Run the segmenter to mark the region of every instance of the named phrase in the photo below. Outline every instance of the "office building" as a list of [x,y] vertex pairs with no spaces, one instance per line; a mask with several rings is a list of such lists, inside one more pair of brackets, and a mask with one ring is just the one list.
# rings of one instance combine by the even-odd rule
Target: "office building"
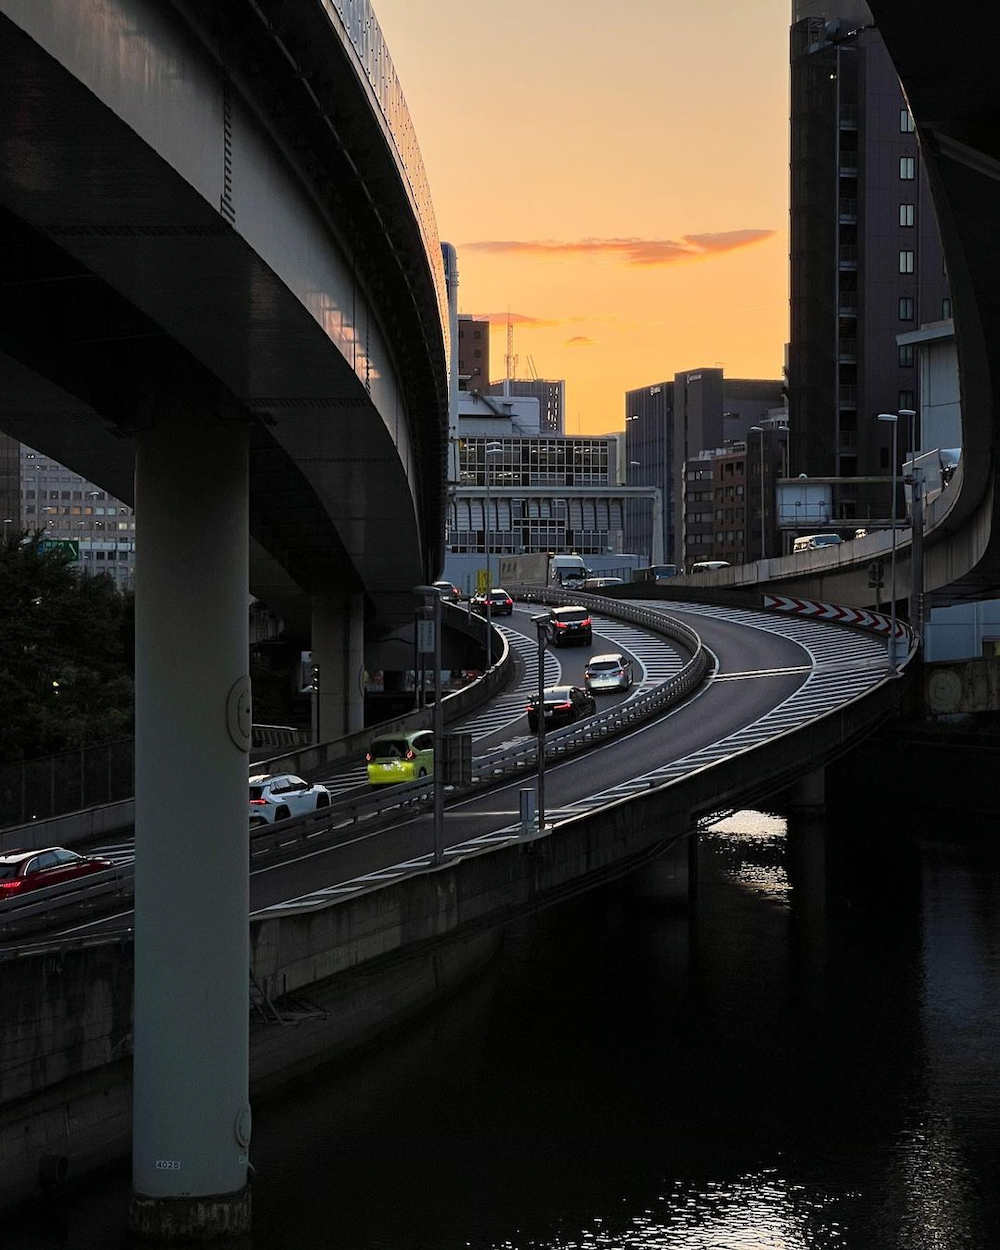
[[539,408],[540,429],[544,434],[565,434],[565,380],[535,379],[512,379],[494,382],[487,388],[487,393],[494,396],[504,395],[517,398],[530,397],[538,400]]
[[746,437],[716,449],[702,451],[685,462],[683,477],[683,545],[681,563],[686,570],[698,561],[721,560],[736,565],[781,553],[774,503],[774,483],[784,475],[787,452],[787,418],[782,411],[761,420],[760,425],[751,428]]
[[31,532],[44,530],[49,540],[66,543],[81,571],[86,574],[108,573],[123,590],[133,584],[135,559],[135,514],[129,506],[42,453],[21,444],[20,457],[21,529]]
[[486,320],[459,313],[457,318],[458,330],[458,386],[460,391],[487,390],[490,380],[490,322]]
[[[951,307],[937,227],[913,123],[892,64],[866,5],[858,0],[794,0],[790,42],[791,75],[790,194],[790,334],[788,376],[791,475],[832,478],[834,522],[872,515],[872,485],[853,479],[890,476],[890,429],[876,414],[914,408],[917,388],[914,345],[896,340],[900,332],[950,316]],[[875,513],[888,512],[888,484],[883,484]]]
[[[682,487],[684,464],[701,452],[723,447],[727,443],[746,439],[751,428],[766,419],[769,413],[783,405],[783,387],[780,379],[726,379],[721,368],[704,368],[677,373],[672,380],[625,392],[625,456],[628,485],[656,486],[662,493],[662,547],[665,562],[684,563],[685,506]],[[630,550],[647,551],[652,549],[652,508],[647,500],[630,501],[626,529],[626,542]]]

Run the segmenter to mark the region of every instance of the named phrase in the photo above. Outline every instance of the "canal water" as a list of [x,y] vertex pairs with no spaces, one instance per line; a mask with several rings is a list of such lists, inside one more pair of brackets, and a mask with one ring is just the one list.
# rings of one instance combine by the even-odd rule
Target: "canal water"
[[[255,1104],[254,1250],[793,1250],[986,1250],[1000,1245],[1000,851],[992,842],[993,824],[908,819],[906,829],[852,819],[829,837],[823,822],[741,811],[702,838],[698,902],[690,912],[639,904],[618,887],[587,895],[510,928],[497,964],[428,1018],[376,1052]],[[15,1250],[121,1248],[128,1177],[113,1178],[6,1232],[0,1243]]]

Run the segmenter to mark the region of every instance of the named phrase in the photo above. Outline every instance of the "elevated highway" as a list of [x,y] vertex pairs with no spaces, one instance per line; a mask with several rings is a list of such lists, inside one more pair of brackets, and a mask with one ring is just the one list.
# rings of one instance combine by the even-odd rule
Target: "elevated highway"
[[[252,591],[312,639],[325,676],[321,713],[342,717],[327,737],[360,726],[364,637],[412,614],[411,586],[435,579],[441,563],[448,408],[449,310],[443,259],[412,124],[369,0],[0,0],[0,428],[134,504],[139,525],[136,576],[136,1009],[133,1228],[144,1235],[210,1228],[235,1234],[248,1226],[247,963],[246,757],[251,727],[247,608]],[[177,1009],[194,984],[205,1007],[197,1024]]]
[[[358,821],[342,809],[324,813],[264,845],[254,838],[251,886],[252,972],[259,1007],[276,1021],[300,993],[318,1007],[292,1031],[259,1026],[251,1035],[256,1081],[268,1082],[285,1066],[347,1050],[395,1015],[418,1007],[462,970],[462,953],[511,916],[649,865],[680,874],[685,855],[668,857],[702,821],[787,786],[870,731],[896,705],[904,684],[889,673],[884,638],[870,632],[757,610],[675,603],[668,614],[698,631],[711,667],[697,694],[659,718],[623,725],[605,738],[587,722],[547,736],[550,827],[540,836],[522,829],[519,813],[520,789],[531,784],[530,769],[510,771],[494,784],[455,796],[444,815],[445,863],[433,867],[434,821],[407,802],[376,820]],[[18,1016],[0,1013],[0,1099],[21,1109],[9,1119],[12,1136],[24,1143],[21,1119],[58,1113],[59,1125],[74,1124],[73,1133],[52,1130],[76,1172],[87,1166],[96,1144],[127,1132],[128,1080],[114,1058],[129,1046],[131,914],[126,903],[116,916],[64,922],[57,940],[8,938],[1,956],[14,1000],[47,1025],[28,1060],[18,1062]],[[627,607],[594,599],[596,646],[630,649],[643,679],[616,705],[621,711],[679,677],[686,656],[623,620]],[[510,761],[528,735],[513,694],[502,698],[495,718],[477,714],[483,760]],[[547,679],[579,677],[589,649],[560,650],[547,667]],[[504,630],[529,663],[534,639],[530,605]],[[37,1160],[12,1156],[0,1202],[31,1178]],[[62,1005],[68,989],[94,981],[79,1018],[69,1018]],[[103,1091],[100,1106],[113,1120],[92,1121],[95,1080]],[[53,1103],[46,1085],[62,1081],[63,1094]],[[664,611],[665,604],[632,605],[640,613]],[[522,696],[538,675],[528,671]]]

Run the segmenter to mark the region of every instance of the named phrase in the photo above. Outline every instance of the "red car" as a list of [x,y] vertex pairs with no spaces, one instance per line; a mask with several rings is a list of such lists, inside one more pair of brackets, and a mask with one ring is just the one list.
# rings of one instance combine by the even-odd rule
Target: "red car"
[[36,850],[16,851],[0,854],[0,900],[22,893],[102,871],[114,866],[112,861],[104,858],[83,856],[69,850],[55,847]]

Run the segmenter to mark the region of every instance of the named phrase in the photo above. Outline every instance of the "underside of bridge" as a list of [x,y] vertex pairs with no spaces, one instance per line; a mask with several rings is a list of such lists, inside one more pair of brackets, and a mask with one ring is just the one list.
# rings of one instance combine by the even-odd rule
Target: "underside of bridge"
[[927,169],[945,253],[952,296],[960,374],[963,435],[961,492],[957,503],[927,546],[928,585],[943,585],[948,601],[983,598],[1000,590],[1000,530],[996,484],[1000,458],[998,419],[1000,368],[1000,81],[995,54],[1000,38],[1000,8],[970,0],[940,6],[914,5],[907,0],[868,0],[875,22],[895,65],[915,123]]
[[312,619],[340,663],[336,691],[357,687],[364,616],[390,624],[412,618],[414,585],[434,580],[441,567],[448,416],[446,295],[441,254],[429,206],[416,203],[423,168],[402,124],[388,57],[370,61],[378,24],[351,30],[365,4],[340,9],[319,0],[0,0],[0,428],[136,506],[136,976],[133,1077],[133,1230],[160,1239],[238,1234],[248,1228],[248,753],[251,721],[247,604],[251,590],[303,633]]

